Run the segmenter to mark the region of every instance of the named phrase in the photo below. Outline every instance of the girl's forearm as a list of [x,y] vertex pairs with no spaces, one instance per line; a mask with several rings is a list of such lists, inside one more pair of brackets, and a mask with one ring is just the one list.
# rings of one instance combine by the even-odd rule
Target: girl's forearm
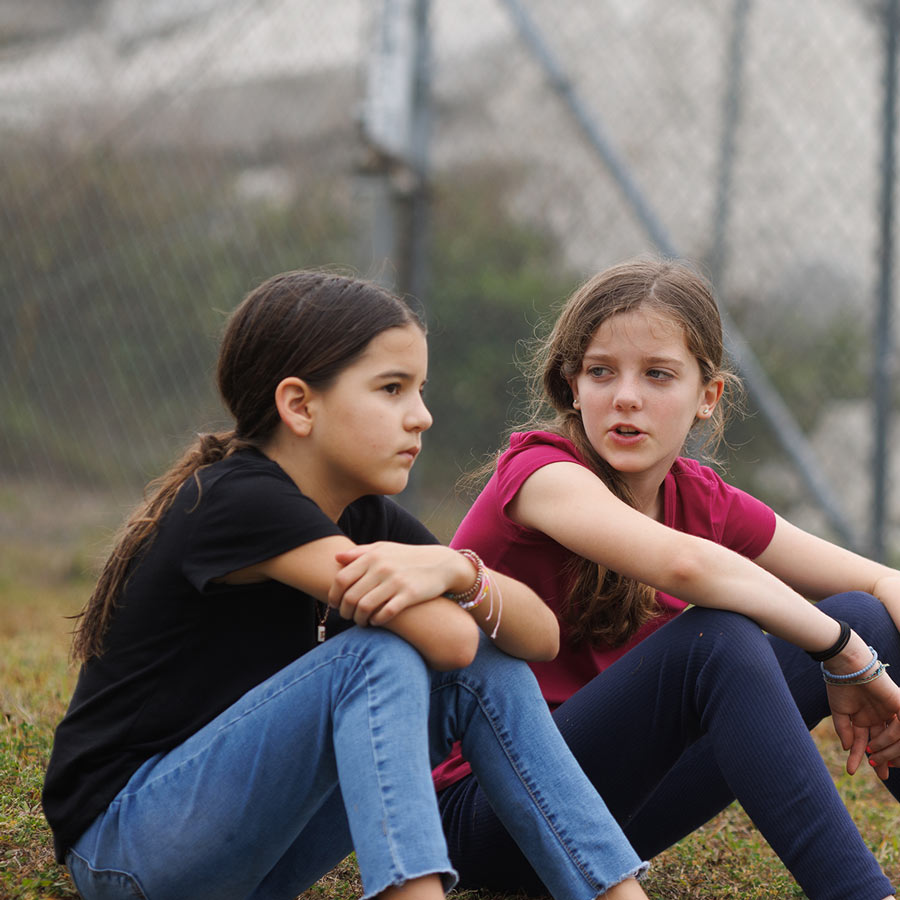
[[[693,565],[698,571],[712,567],[713,575],[687,577],[684,591],[678,595],[684,600],[692,599],[698,605],[731,610],[751,618],[767,632],[810,652],[821,652],[834,646],[840,635],[840,624],[773,575],[751,561],[715,544],[709,544],[700,555],[706,559],[694,561]],[[835,674],[847,674],[857,671],[872,658],[865,640],[852,631],[850,639],[842,651],[827,661],[827,669]],[[684,569],[688,571],[693,567],[687,564]]]
[[616,499],[595,475],[573,463],[564,462],[547,465],[530,476],[509,508],[512,519],[521,525],[543,532],[576,554],[691,604],[734,611],[755,620],[766,631],[806,650],[820,651],[832,645],[840,632],[837,623],[770,571],[736,552],[706,539],[680,532],[659,523]]
[[400,636],[417,649],[430,667],[442,671],[463,668],[474,660],[478,646],[478,630],[471,618],[453,602],[445,598],[437,598],[405,609],[382,626]]
[[701,556],[707,557],[694,562],[696,573],[687,577],[684,590],[674,595],[699,605],[729,609],[753,619],[766,631],[808,651],[820,651],[832,645],[838,637],[839,627],[835,621],[779,579],[748,559],[710,542],[702,541]]

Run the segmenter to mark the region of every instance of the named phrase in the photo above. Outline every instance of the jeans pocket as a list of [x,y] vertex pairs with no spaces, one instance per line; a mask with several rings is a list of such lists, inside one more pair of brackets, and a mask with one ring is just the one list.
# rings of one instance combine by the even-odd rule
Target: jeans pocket
[[129,873],[115,869],[97,869],[71,848],[66,855],[66,864],[77,889],[84,900],[146,900],[146,896],[135,877]]

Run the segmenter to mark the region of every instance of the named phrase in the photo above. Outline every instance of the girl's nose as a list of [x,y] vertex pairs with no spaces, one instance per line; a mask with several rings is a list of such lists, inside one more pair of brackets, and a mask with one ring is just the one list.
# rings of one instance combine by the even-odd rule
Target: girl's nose
[[433,423],[433,418],[424,401],[420,394],[417,401],[407,417],[407,427],[411,430],[422,432],[430,428]]
[[628,380],[620,382],[614,396],[614,405],[616,409],[635,409],[640,408],[641,404],[640,394],[634,382]]

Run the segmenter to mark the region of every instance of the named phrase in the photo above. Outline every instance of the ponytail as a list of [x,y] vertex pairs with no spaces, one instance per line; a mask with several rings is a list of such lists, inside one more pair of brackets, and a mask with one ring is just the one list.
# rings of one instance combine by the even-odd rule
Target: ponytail
[[83,609],[76,617],[79,621],[73,635],[72,656],[75,661],[84,662],[102,653],[104,636],[117,600],[126,582],[134,560],[151,544],[161,518],[172,504],[179,489],[191,476],[196,480],[199,488],[198,470],[255,444],[238,437],[235,431],[200,434],[178,461],[163,475],[150,482],[145,490],[144,498],[116,534],[113,548],[102,570],[94,591]]
[[278,384],[286,377],[298,377],[317,390],[324,390],[350,365],[359,358],[374,337],[390,328],[415,325],[425,331],[423,321],[402,299],[373,283],[332,273],[299,270],[272,276],[250,292],[229,317],[219,350],[216,379],[223,402],[236,423],[235,431],[201,435],[167,473],[148,484],[144,499],[115,536],[113,550],[102,571],[95,589],[81,614],[74,633],[72,656],[81,663],[101,654],[112,614],[138,556],[147,548],[181,486],[191,477],[198,479],[199,470],[246,448],[264,449],[279,425],[280,417],[274,399]]

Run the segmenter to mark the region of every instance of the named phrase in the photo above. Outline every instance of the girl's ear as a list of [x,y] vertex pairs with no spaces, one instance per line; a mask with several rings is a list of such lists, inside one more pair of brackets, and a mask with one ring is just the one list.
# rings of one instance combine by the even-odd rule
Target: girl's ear
[[724,380],[721,378],[713,378],[704,387],[697,413],[697,417],[701,419],[707,419],[711,417],[716,406],[722,395],[724,388]]
[[314,418],[314,412],[313,393],[307,384],[301,379],[294,377],[287,377],[278,384],[275,390],[275,402],[280,418],[287,428],[294,434],[301,437],[305,437],[311,432]]

